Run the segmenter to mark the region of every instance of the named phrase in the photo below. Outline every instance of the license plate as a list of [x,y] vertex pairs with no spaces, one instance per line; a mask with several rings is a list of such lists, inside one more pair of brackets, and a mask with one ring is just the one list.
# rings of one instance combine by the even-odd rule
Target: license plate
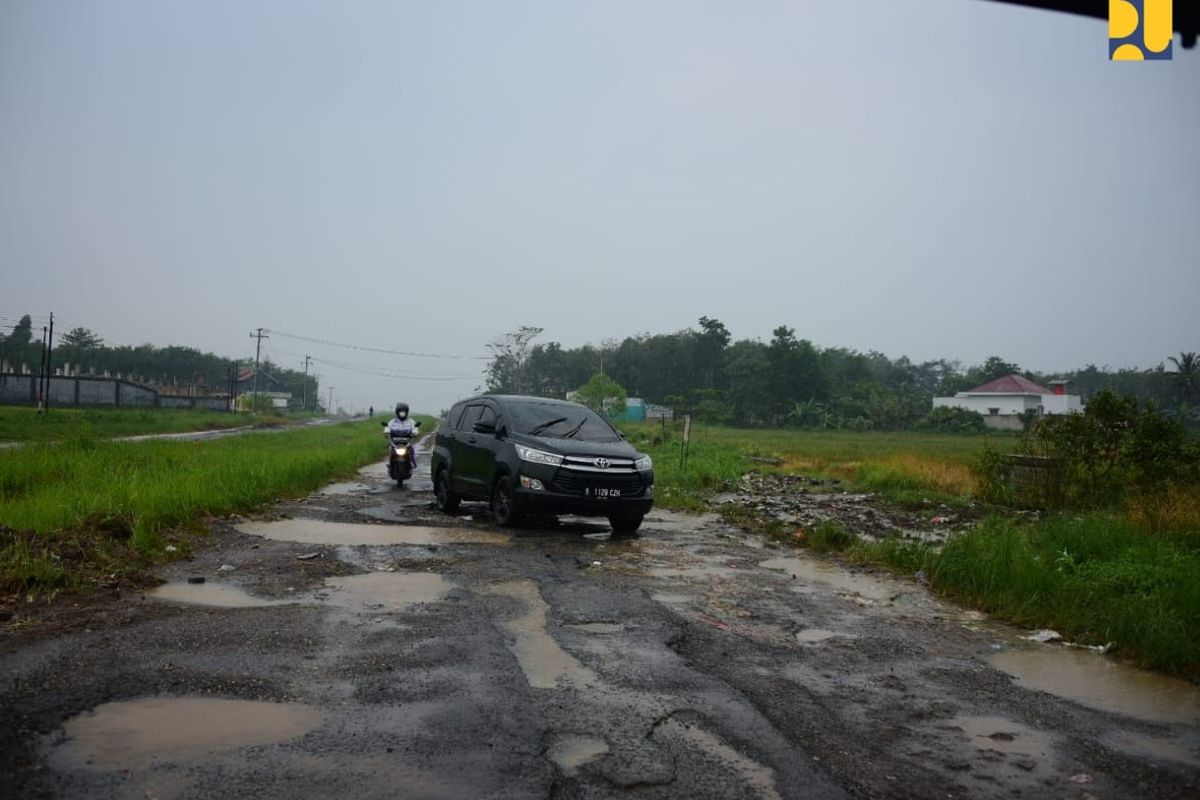
[[602,499],[619,498],[621,493],[619,488],[594,487],[590,487],[585,490],[585,495],[598,499]]

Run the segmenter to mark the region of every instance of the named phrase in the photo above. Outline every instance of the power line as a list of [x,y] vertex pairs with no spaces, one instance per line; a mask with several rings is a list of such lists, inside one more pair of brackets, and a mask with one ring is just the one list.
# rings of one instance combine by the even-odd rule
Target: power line
[[279,354],[303,358],[309,358],[312,362],[326,365],[346,371],[382,377],[409,380],[450,381],[463,380],[475,380],[480,377],[480,373],[464,373],[435,375],[423,374],[416,374],[387,369],[379,366],[340,361],[322,358],[294,352],[271,346],[268,351],[273,354]]
[[277,330],[264,328],[263,331],[275,335],[307,342],[342,348],[410,357],[462,360],[490,360],[490,356],[475,356],[436,354],[395,350],[348,344],[283,332]]

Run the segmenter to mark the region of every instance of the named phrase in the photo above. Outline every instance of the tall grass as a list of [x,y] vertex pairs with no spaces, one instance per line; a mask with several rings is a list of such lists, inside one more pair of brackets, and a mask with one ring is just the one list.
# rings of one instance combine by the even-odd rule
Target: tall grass
[[1193,677],[1200,676],[1200,536],[1153,536],[1124,516],[1093,514],[1078,517],[1056,516],[1033,524],[991,516],[973,531],[952,537],[941,549],[892,541],[876,544],[858,543],[851,552],[861,559],[886,563],[909,572],[924,568],[935,590],[999,617],[1023,625],[1054,628],[1072,640],[1093,644],[1114,643],[1116,649],[1148,666]]
[[[284,496],[301,494],[382,456],[384,445],[376,421],[267,433],[253,433],[216,440],[195,442],[152,441],[133,443],[89,439],[53,445],[34,445],[0,452],[0,524],[11,530],[0,542],[0,566],[22,561],[35,570],[39,545],[52,554],[55,546],[85,542],[88,537],[124,541],[142,552],[157,549],[165,530],[185,525],[199,517],[244,511]],[[10,575],[6,565],[7,584],[11,588],[20,576]],[[15,531],[33,531],[35,539]]]
[[254,424],[254,416],[204,410],[170,409],[52,409],[47,413],[39,414],[36,409],[25,407],[0,407],[0,442],[41,442],[100,437],[104,438],[144,434],[182,432],[228,428]]

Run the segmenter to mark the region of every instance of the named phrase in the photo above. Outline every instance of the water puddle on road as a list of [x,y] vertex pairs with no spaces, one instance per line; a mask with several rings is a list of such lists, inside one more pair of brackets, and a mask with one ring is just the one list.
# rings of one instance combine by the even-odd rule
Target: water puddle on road
[[105,771],[145,768],[155,762],[194,760],[214,751],[282,742],[309,733],[321,723],[324,714],[318,709],[307,705],[196,697],[155,698],[101,704],[96,709],[73,718],[64,725],[65,741],[55,747],[50,761],[57,766]]
[[847,634],[824,629],[812,628],[799,631],[795,635],[796,640],[803,644],[819,644],[834,638],[853,638],[853,634]]
[[1167,677],[1129,666],[1092,651],[1055,646],[1044,646],[1036,649],[1010,648],[992,656],[992,665],[1014,676],[1022,686],[1047,692],[1100,710],[1118,713],[1153,721],[1200,724],[1200,689],[1181,680]]
[[484,594],[508,597],[520,601],[526,608],[525,614],[501,620],[501,626],[516,639],[510,647],[532,688],[557,688],[563,684],[579,688],[595,684],[598,676],[561,648],[546,630],[546,613],[549,607],[541,596],[536,583],[530,580],[519,580],[490,585],[481,590]]
[[228,608],[264,607],[287,604],[295,601],[281,600],[271,600],[255,597],[239,587],[229,584],[209,582],[195,584],[184,582],[170,582],[145,592],[145,596],[157,600],[197,605]]
[[592,622],[588,623],[576,623],[563,625],[565,627],[593,634],[611,634],[620,632],[625,628],[621,624],[606,622]]
[[775,781],[775,774],[772,769],[746,756],[714,734],[695,725],[687,725],[676,719],[669,719],[655,729],[654,736],[667,735],[681,740],[701,751],[710,758],[722,763],[730,770],[739,775],[752,793],[745,795],[774,800],[781,800]]
[[581,766],[595,760],[609,752],[609,746],[605,740],[594,737],[578,735],[559,736],[547,750],[547,755],[567,776],[576,773]]
[[442,600],[453,587],[452,583],[439,574],[429,573],[401,573],[379,572],[346,577],[326,578],[325,589],[318,593],[318,599],[343,608],[394,611],[405,610],[415,605],[433,603]]
[[785,572],[804,582],[805,590],[812,583],[830,586],[839,593],[857,595],[872,601],[889,601],[899,593],[896,589],[881,582],[872,576],[856,574],[836,566],[808,559],[787,557],[782,557],[760,562],[761,567]]
[[420,526],[363,524],[329,522],[307,519],[286,519],[277,521],[246,523],[236,526],[240,532],[279,541],[286,541],[317,545],[345,546],[459,544],[506,544],[512,538],[508,535],[491,531],[462,528],[443,528]]
[[1120,732],[1108,737],[1103,741],[1114,749],[1126,753],[1154,761],[1172,761],[1200,768],[1200,736],[1192,736],[1187,742],[1176,739],[1167,740]]
[[369,492],[372,487],[364,483],[358,482],[341,482],[328,485],[319,490],[317,494],[324,496],[346,495]]
[[999,716],[958,716],[949,723],[961,729],[970,742],[979,750],[991,750],[1009,755],[1022,756],[1033,759],[1048,759],[1054,755],[1054,739],[1050,734],[1038,731],[1022,724]]

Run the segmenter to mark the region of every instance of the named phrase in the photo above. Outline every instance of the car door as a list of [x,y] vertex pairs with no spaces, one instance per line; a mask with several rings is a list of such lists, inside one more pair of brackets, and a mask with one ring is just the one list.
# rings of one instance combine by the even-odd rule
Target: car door
[[[495,405],[489,401],[483,401],[464,415],[464,430],[461,431],[460,438],[463,443],[463,475],[464,483],[469,483],[468,493],[483,496],[490,494],[490,483],[494,468],[496,440],[494,430],[498,421],[498,414]],[[493,432],[483,432],[475,429],[477,424],[491,425]]]

